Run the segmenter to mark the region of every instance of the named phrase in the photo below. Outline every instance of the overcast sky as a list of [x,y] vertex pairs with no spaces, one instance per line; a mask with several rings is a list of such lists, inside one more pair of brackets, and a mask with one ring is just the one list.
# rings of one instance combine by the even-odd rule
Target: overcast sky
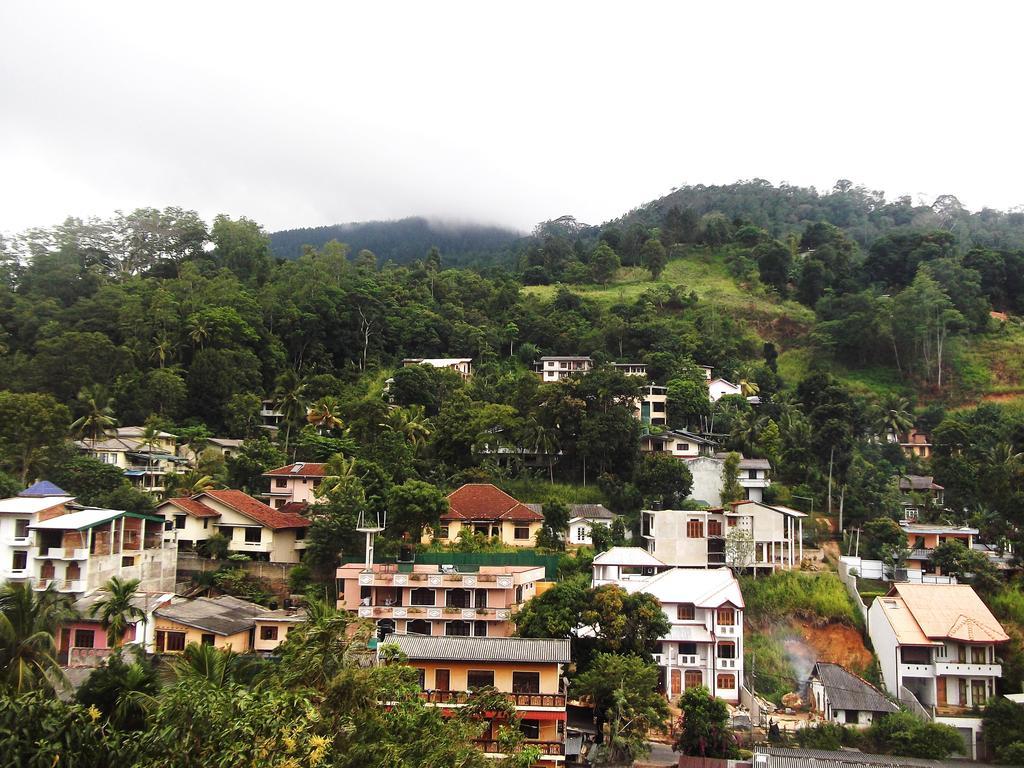
[[529,227],[564,213],[597,224],[681,185],[758,177],[827,189],[844,177],[894,196],[954,193],[971,209],[1024,204],[1024,155],[1021,151],[1021,5],[1014,3],[858,2],[758,3],[430,2],[403,3],[41,2],[0,2],[0,232],[56,223],[68,215],[106,215],[116,209],[176,205],[197,210],[208,219],[218,213],[250,216],[272,229],[416,215]]

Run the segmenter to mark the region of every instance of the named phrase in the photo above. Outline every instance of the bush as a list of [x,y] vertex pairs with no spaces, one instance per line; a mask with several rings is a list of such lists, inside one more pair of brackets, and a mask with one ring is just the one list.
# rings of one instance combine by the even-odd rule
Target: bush
[[247,573],[243,568],[220,570],[214,576],[214,583],[218,589],[228,594],[263,605],[269,605],[274,597],[274,593],[266,579],[260,578]]
[[742,577],[741,582],[748,617],[754,620],[790,616],[839,622],[860,627],[861,615],[856,611],[844,586],[835,573],[806,573],[794,571],[778,571],[767,577]]

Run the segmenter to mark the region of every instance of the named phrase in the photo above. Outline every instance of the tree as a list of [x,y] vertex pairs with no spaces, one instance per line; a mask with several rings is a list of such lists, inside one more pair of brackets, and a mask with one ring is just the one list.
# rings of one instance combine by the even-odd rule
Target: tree
[[883,559],[886,548],[890,550],[904,548],[907,543],[907,535],[894,519],[881,517],[868,521],[862,528],[864,558],[869,559]]
[[758,244],[751,253],[758,265],[761,282],[776,289],[782,297],[786,295],[789,279],[789,273],[792,263],[792,254],[786,246],[775,240]]
[[1020,764],[1018,757],[1024,747],[1024,707],[1001,696],[992,698],[984,710],[982,735],[990,753],[999,762],[1011,764]]
[[225,422],[229,435],[236,438],[250,439],[256,435],[260,424],[260,412],[262,405],[262,399],[256,393],[236,393],[231,396],[225,407]]
[[691,474],[684,462],[668,454],[648,453],[643,456],[637,466],[634,482],[643,494],[647,503],[658,502],[668,509],[674,508],[691,493],[693,480]]
[[113,465],[107,464],[91,456],[69,453],[64,456],[63,452],[47,461],[49,468],[46,474],[47,478],[84,504],[98,505],[101,497],[125,486],[127,482],[122,470]]
[[600,242],[592,254],[590,260],[592,277],[595,283],[604,284],[609,283],[621,265],[619,256],[606,243]]
[[143,658],[127,664],[119,651],[109,656],[104,663],[92,672],[75,694],[77,701],[84,706],[97,708],[111,725],[123,731],[143,731],[146,727],[147,711],[154,707],[159,689],[159,679],[153,664]]
[[336,397],[322,397],[311,406],[305,419],[321,433],[330,433],[335,430],[340,430],[345,426],[339,415],[340,404]]
[[189,643],[182,654],[172,659],[169,666],[171,673],[176,680],[200,680],[214,687],[222,688],[234,683],[247,683],[255,676],[257,662],[251,657],[244,656],[228,648],[222,649],[207,644]]
[[391,515],[390,524],[393,532],[408,532],[413,541],[418,541],[424,530],[438,525],[440,516],[448,510],[448,503],[444,494],[433,485],[417,480],[407,480],[404,484],[393,486],[388,493],[387,505]]
[[0,691],[12,696],[36,690],[52,692],[55,682],[63,683],[65,678],[56,656],[55,632],[62,622],[72,619],[75,615],[66,596],[59,595],[52,587],[36,593],[28,583],[12,584],[0,588]]
[[739,466],[741,458],[739,453],[734,452],[730,452],[723,461],[722,472],[722,480],[721,503],[724,505],[744,498],[744,490],[739,482]]
[[637,656],[599,653],[590,668],[577,677],[574,687],[575,694],[592,702],[602,727],[604,739],[597,751],[597,764],[630,764],[648,754],[647,735],[652,730],[665,731],[665,722],[669,714],[667,703],[657,690],[659,669]]
[[663,272],[667,262],[667,253],[665,248],[660,241],[653,239],[649,239],[644,245],[641,251],[641,256],[643,261],[644,267],[650,271],[653,280],[657,280]]
[[5,391],[0,391],[0,459],[5,467],[16,473],[22,485],[26,485],[29,476],[37,470],[43,458],[43,449],[59,444],[67,433],[71,419],[69,410],[50,395],[31,393],[24,394]]
[[868,744],[872,745],[872,750],[882,753],[936,760],[942,760],[951,754],[963,753],[964,741],[956,729],[951,726],[933,722],[924,722],[909,712],[890,713],[876,720],[864,735]]
[[732,527],[726,536],[725,545],[726,562],[737,574],[744,571],[753,564],[756,552],[756,543],[750,531],[737,527]]
[[89,609],[89,615],[94,618],[99,617],[101,627],[107,634],[108,646],[115,650],[120,648],[129,629],[136,622],[146,622],[146,612],[135,604],[140,580],[136,579],[125,580],[113,575],[103,586],[103,594]]
[[680,698],[678,704],[683,713],[680,719],[678,735],[673,749],[685,755],[709,758],[734,759],[740,755],[729,725],[729,710],[724,701],[712,696],[706,686],[695,686],[686,690]]
[[78,394],[77,407],[83,414],[71,424],[72,434],[77,437],[99,441],[112,429],[116,426],[112,405],[112,400],[104,387],[100,385],[94,385],[82,389]]
[[275,403],[277,408],[281,413],[285,429],[284,452],[287,456],[292,427],[307,418],[306,383],[293,371],[287,371],[278,378],[275,391]]
[[996,570],[989,557],[983,552],[967,548],[960,540],[951,539],[937,545],[930,554],[931,563],[940,570],[942,574],[956,577],[958,581],[970,584],[980,591],[990,593],[999,590],[1001,581]]
[[242,489],[249,493],[261,492],[264,483],[263,474],[269,470],[284,465],[287,460],[285,454],[265,437],[254,439],[248,439],[243,442],[238,451],[226,459],[227,481],[230,487]]

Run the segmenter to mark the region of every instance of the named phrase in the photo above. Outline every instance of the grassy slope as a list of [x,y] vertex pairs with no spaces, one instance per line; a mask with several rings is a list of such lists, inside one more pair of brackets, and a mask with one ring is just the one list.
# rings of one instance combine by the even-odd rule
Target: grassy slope
[[[609,285],[568,285],[575,292],[603,304],[633,301],[647,290],[659,286],[672,286],[696,292],[701,301],[713,304],[729,314],[745,320],[760,338],[775,342],[779,350],[779,372],[790,387],[807,374],[811,361],[811,350],[807,347],[808,335],[814,324],[814,314],[810,309],[792,301],[782,301],[759,285],[741,284],[730,274],[722,251],[696,249],[670,261],[660,279],[654,282],[645,268],[623,267]],[[953,385],[946,394],[955,402],[974,405],[980,399],[1006,401],[1024,400],[1024,328],[1009,324],[1003,329],[963,340],[953,352]],[[833,363],[829,370],[858,393],[882,396],[892,393],[914,398],[914,387],[905,381],[893,367],[877,366],[853,369]],[[546,299],[554,295],[556,286],[526,286],[523,292]]]

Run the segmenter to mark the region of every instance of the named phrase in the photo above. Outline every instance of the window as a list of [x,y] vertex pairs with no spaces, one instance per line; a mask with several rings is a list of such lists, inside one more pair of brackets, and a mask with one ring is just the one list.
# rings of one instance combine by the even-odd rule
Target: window
[[257,543],[261,542],[262,536],[262,528],[245,528],[245,543]]
[[470,625],[468,622],[459,620],[460,621],[450,621],[446,623],[445,632],[446,636],[470,636]]
[[209,519],[204,517],[203,522],[203,526],[204,530],[208,529],[209,525]]
[[435,606],[435,593],[433,589],[422,587],[411,590],[411,605],[416,606]]
[[175,515],[175,529],[184,529],[186,526],[186,515]]
[[722,522],[719,520],[708,520],[708,536],[722,536],[723,534]]
[[513,671],[512,678],[512,692],[517,693],[540,693],[540,672],[527,672]]
[[718,644],[718,657],[722,659],[736,659],[736,647],[734,643],[730,642],[723,642]]
[[528,527],[515,527],[514,532],[514,538],[518,540],[524,540],[530,538],[529,529]]
[[12,557],[12,570],[17,571],[27,569],[27,551],[14,551]]
[[300,541],[306,539],[307,529],[308,528],[302,527],[295,529],[295,537],[296,541]]
[[738,523],[738,518],[732,517],[728,517],[727,520],[728,527],[736,527]]
[[425,668],[416,668],[418,679],[418,683],[420,690],[425,690]]
[[183,651],[186,643],[186,636],[184,632],[166,632],[166,651]]
[[685,689],[688,689],[699,686],[703,684],[702,672],[698,670],[686,670],[684,676],[684,685]]
[[859,721],[859,711],[854,709],[846,709],[845,712],[845,722],[855,724]]
[[122,556],[121,561],[122,567],[131,567],[135,565],[135,556]]
[[704,538],[704,532],[703,522],[698,519],[692,519],[687,522],[687,538]]
[[973,646],[971,649],[971,659],[972,663],[979,664],[987,663],[987,659],[986,648],[981,646]]
[[274,641],[278,639],[278,626],[261,626],[260,631],[260,639],[267,641]]
[[287,488],[287,478],[275,478],[275,488]]
[[465,589],[454,589],[448,590],[446,596],[446,606],[465,609],[470,607],[470,591]]
[[215,636],[210,633],[202,633],[200,641],[202,645],[213,646],[215,645]]
[[540,730],[539,721],[535,719],[525,719],[520,721],[520,729],[525,738],[535,740],[539,739]]
[[76,629],[74,635],[74,646],[78,648],[94,648],[95,634],[95,630],[90,630]]
[[274,499],[274,507],[278,509],[283,508],[286,502],[286,500],[282,498]]
[[494,671],[483,671],[471,670],[467,672],[467,687],[471,690],[494,685]]
[[748,469],[748,479],[752,479],[753,480],[758,478],[758,470],[754,469],[750,469],[749,471]]
[[652,409],[654,412],[661,413],[665,412],[665,403],[658,402],[654,402],[652,405]]
[[474,533],[484,536],[489,536],[489,525],[485,524],[475,524],[474,527]]
[[679,655],[692,656],[697,656],[697,644],[694,642],[684,642],[679,644],[679,649],[678,651]]
[[439,538],[444,539],[449,539],[449,526],[440,526],[439,531]]
[[485,588],[480,588],[475,590],[475,608],[486,608],[488,604],[488,590]]
[[723,606],[718,608],[717,613],[717,624],[724,626],[732,626],[735,622],[735,610],[731,607]]
[[30,523],[30,519],[15,519],[15,538],[27,538],[29,534],[28,527]]
[[474,622],[473,632],[474,636],[479,637],[487,637],[487,622],[482,620],[478,620]]
[[586,529],[584,525],[578,525],[576,531],[576,540],[579,542],[584,542],[586,539]]
[[687,443],[677,443],[676,450],[681,451],[689,451],[691,446]]
[[722,673],[717,676],[717,687],[720,689],[734,689],[736,686],[735,675]]
[[677,604],[677,620],[684,621],[691,621],[695,619],[695,608],[694,604],[685,604]]

